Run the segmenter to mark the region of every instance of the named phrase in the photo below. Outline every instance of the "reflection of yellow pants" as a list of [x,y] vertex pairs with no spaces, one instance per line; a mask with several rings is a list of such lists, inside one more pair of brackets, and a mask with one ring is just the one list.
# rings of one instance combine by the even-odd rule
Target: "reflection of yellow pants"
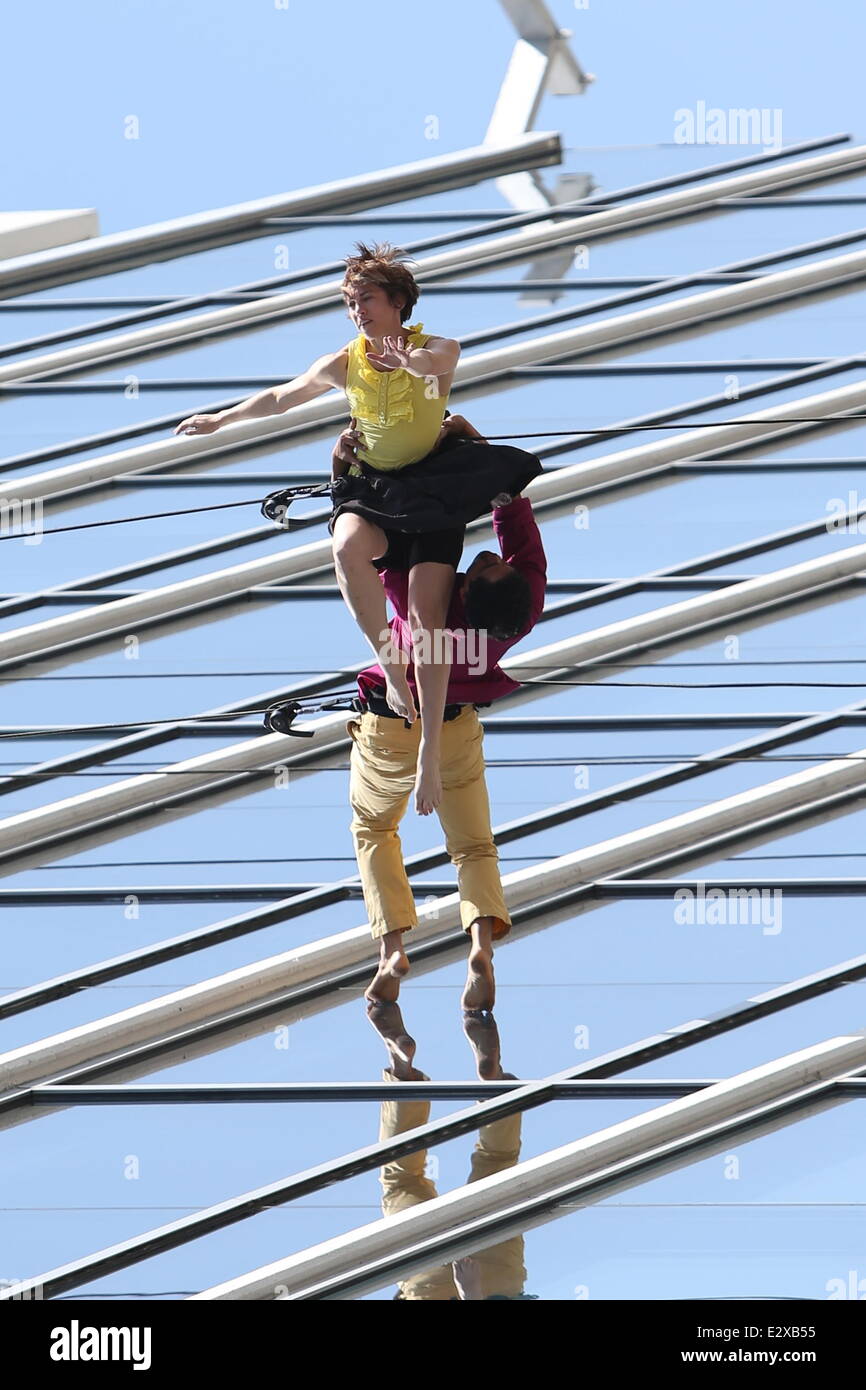
[[[517,1235],[473,1253],[471,1258],[477,1263],[482,1297],[516,1299],[522,1295],[526,1277],[523,1236]],[[388,1217],[437,1196],[437,1188],[425,1172],[428,1151],[421,1150],[392,1161],[380,1170],[383,1213]],[[480,1128],[472,1157],[469,1183],[514,1165],[520,1157],[522,1113],[515,1113]],[[417,1273],[400,1282],[401,1297],[406,1300],[445,1301],[458,1299],[451,1263]],[[389,1101],[381,1105],[379,1140],[385,1142],[408,1130],[424,1125],[429,1121],[430,1101]],[[394,1081],[393,1073],[384,1071],[383,1080]]]
[[[420,734],[420,719],[407,728],[403,720],[366,712],[346,725],[353,742],[351,757],[350,800],[353,812],[351,827],[371,931],[374,937],[417,925],[414,900],[405,870],[398,828],[414,786]],[[474,707],[466,704],[456,718],[443,723],[441,741],[442,797],[437,811],[449,854],[457,870],[463,930],[468,931],[475,919],[488,916],[495,917],[494,940],[507,935],[510,924],[499,875],[497,851],[492,836],[482,745],[483,732]]]

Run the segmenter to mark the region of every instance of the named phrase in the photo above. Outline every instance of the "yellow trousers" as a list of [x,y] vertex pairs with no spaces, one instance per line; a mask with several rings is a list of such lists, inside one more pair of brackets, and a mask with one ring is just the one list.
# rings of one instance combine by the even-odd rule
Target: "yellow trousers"
[[[365,712],[346,725],[352,741],[350,786],[351,828],[370,927],[375,939],[393,930],[407,930],[418,924],[414,900],[405,870],[398,828],[414,788],[420,732],[420,719],[407,728],[403,720]],[[492,834],[482,746],[483,732],[474,706],[466,705],[455,719],[443,723],[441,741],[442,796],[438,810],[448,852],[457,870],[462,925],[466,932],[479,917],[495,917],[494,940],[507,935],[511,925],[502,890],[497,851]]]

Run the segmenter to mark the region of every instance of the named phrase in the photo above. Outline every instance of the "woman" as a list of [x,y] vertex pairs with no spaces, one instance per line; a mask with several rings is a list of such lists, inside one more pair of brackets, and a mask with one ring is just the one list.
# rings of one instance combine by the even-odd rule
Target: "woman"
[[176,433],[205,434],[231,423],[282,412],[335,388],[345,390],[358,434],[357,463],[334,471],[332,486],[334,508],[329,525],[333,538],[335,568],[340,589],[385,675],[387,704],[394,713],[413,723],[418,713],[406,676],[407,653],[391,650],[385,595],[376,569],[393,563],[398,536],[402,567],[409,569],[408,608],[422,729],[418,758],[415,805],[426,814],[439,804],[439,741],[450,665],[444,631],[447,606],[462,549],[466,522],[489,511],[496,495],[518,493],[542,468],[537,458],[521,450],[450,436],[437,448],[460,347],[456,340],[426,334],[421,323],[405,325],[421,293],[401,251],[385,243],[370,247],[357,243],[357,254],[347,258],[342,298],[359,335],[337,351],[324,355],[291,382],[265,391],[215,415],[194,415],[177,425]]

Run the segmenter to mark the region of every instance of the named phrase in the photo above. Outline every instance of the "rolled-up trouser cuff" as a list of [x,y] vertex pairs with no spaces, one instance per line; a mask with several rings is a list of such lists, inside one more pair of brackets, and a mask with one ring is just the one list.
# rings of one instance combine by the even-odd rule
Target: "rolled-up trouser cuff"
[[460,891],[461,897],[460,907],[463,930],[468,934],[473,923],[483,917],[492,917],[496,920],[492,938],[497,941],[508,935],[511,927],[511,920],[504,898],[496,860],[482,860],[466,866],[461,875]]

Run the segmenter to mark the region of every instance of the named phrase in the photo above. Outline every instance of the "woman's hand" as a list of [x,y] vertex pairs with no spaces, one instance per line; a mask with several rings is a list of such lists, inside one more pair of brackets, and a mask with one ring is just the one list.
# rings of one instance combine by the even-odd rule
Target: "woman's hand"
[[204,435],[212,433],[219,429],[222,422],[220,414],[196,414],[188,417],[177,425],[174,431],[175,434],[197,435]]
[[387,369],[393,369],[408,368],[413,354],[417,349],[412,347],[404,337],[387,336],[383,338],[383,349],[379,354],[367,350],[367,359],[380,367]]

